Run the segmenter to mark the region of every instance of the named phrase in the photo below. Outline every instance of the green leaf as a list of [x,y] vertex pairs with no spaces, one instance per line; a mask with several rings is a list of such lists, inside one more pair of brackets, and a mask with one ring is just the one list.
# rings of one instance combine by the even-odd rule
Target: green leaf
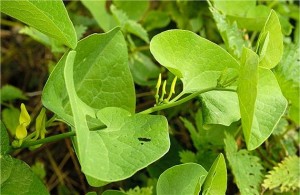
[[144,20],[143,21],[143,25],[147,31],[150,31],[154,29],[161,28],[165,27],[166,26],[170,23],[170,18],[168,14],[162,11],[156,10],[152,10],[148,12]]
[[298,189],[299,191],[300,187],[299,177],[300,171],[299,165],[300,163],[300,158],[297,156],[290,156],[288,157],[287,157],[280,163],[271,170],[266,177],[263,183],[263,187],[267,189],[279,189],[281,193],[282,192],[293,191]]
[[1,194],[15,194],[30,195],[34,194],[45,195],[49,194],[49,193],[44,185],[41,181],[31,170],[29,166],[22,161],[14,158],[8,155],[0,156],[1,160],[1,180],[0,178],[1,184]]
[[144,15],[149,7],[150,4],[148,0],[138,1],[131,1],[117,0],[113,0],[114,5],[119,9],[124,11],[131,20],[137,21],[141,19]]
[[196,154],[194,152],[187,150],[182,150],[184,151],[179,151],[180,161],[182,163],[190,163],[192,162],[197,163],[197,161]]
[[172,19],[176,24],[177,28],[182,29],[190,30],[194,32],[199,31],[200,29],[203,25],[203,19],[202,15],[204,15],[204,10],[206,10],[207,4],[205,1],[173,1],[165,2],[167,1],[163,2],[162,1],[163,7],[163,11],[168,13]]
[[39,161],[35,162],[35,164],[31,166],[31,169],[34,173],[35,174],[42,180],[45,179],[46,175],[45,164],[42,162]]
[[85,26],[81,24],[79,25],[75,25],[74,27],[76,32],[77,38],[78,40],[82,38],[84,34],[87,30],[87,26]]
[[[168,135],[168,123],[164,116],[154,116],[138,114],[129,117],[130,113],[122,109],[114,108],[106,108],[101,110],[97,113],[97,117],[107,125],[107,129],[105,130],[93,133],[90,143],[95,143],[89,147],[91,147],[91,155],[94,156],[94,160],[90,162],[91,164],[86,168],[90,169],[95,160],[99,160],[100,167],[94,169],[99,170],[99,174],[111,181],[110,178],[117,177],[114,180],[125,178],[130,176],[137,171],[147,166],[161,157],[168,151],[170,145]],[[97,155],[92,153],[96,153],[100,147],[103,153]],[[106,154],[106,150],[111,151],[110,154]],[[102,166],[108,163],[107,168]],[[89,170],[94,174],[95,170]]]
[[262,5],[254,6],[247,8],[248,10],[247,12],[243,12],[246,14],[244,16],[228,15],[225,16],[232,22],[230,23],[236,22],[239,28],[242,29],[246,29],[250,31],[261,31],[261,30],[264,26],[266,20],[271,10],[269,7]]
[[37,41],[46,46],[50,47],[51,45],[51,41],[49,37],[50,36],[48,36],[32,27],[24,26],[26,27],[21,28],[19,31],[20,34],[24,34],[29,36],[33,39]]
[[10,107],[12,108],[6,108],[2,110],[2,120],[5,125],[12,136],[16,135],[15,134],[16,129],[19,124],[19,122],[20,110],[14,107]]
[[134,21],[130,20],[129,20],[125,23],[124,28],[126,31],[127,32],[131,33],[131,34],[135,35],[143,40],[147,43],[149,43],[148,33],[147,32],[142,26],[142,25]]
[[17,99],[27,100],[28,99],[19,88],[15,87],[11,85],[5,85],[1,88],[0,92],[1,96],[1,103],[7,101],[9,101]]
[[238,62],[223,49],[219,46],[203,38],[192,32],[184,30],[169,30],[155,36],[150,43],[150,50],[151,52],[159,63],[164,66],[175,75],[183,81],[183,93],[193,93],[208,88],[217,86],[217,81],[220,76],[222,71],[226,68],[238,69],[239,65]]
[[133,79],[134,79],[135,83],[139,84],[140,85],[155,85],[157,81],[157,79],[160,73],[160,70],[154,62],[147,56],[140,52],[137,52],[137,53],[131,56],[130,57],[129,64]]
[[289,17],[285,16],[287,15],[282,15],[278,14],[278,16],[281,26],[282,33],[285,35],[290,36],[294,28],[294,27],[289,21]]
[[249,9],[255,7],[256,3],[256,0],[238,1],[234,1],[230,0],[226,1],[213,0],[214,7],[219,10],[226,15],[243,16],[247,13]]
[[227,172],[225,160],[223,154],[220,154],[214,162],[209,171],[203,185],[203,193],[201,194],[206,195],[225,194],[227,186]]
[[270,70],[259,68],[259,75],[257,95],[253,124],[251,131],[251,136],[248,144],[247,145],[248,149],[254,149],[260,145],[270,136],[280,119],[283,115],[287,107],[287,101],[283,95],[278,84],[274,75]]
[[227,134],[226,133],[226,137],[224,141],[225,145],[226,156],[228,160],[231,167],[232,172],[235,178],[236,183],[240,191],[241,195],[259,195],[260,193],[260,186],[262,179],[262,175],[261,170],[262,172],[263,168],[259,161],[259,157],[253,156],[246,150],[240,150],[238,151],[237,145],[234,139],[231,135]]
[[[185,128],[186,127],[190,134],[191,139],[195,148],[198,150],[200,150],[203,140],[203,137],[201,137],[200,130],[195,128],[195,126],[188,120],[182,117],[180,117],[180,118],[184,124]],[[200,113],[201,115],[199,119],[202,121],[202,113]]]
[[82,4],[89,10],[94,18],[97,22],[100,27],[106,32],[112,29],[118,25],[112,15],[109,14],[106,9],[106,1],[102,1],[86,0],[81,0]]
[[221,14],[215,9],[211,7],[210,9],[216,23],[219,31],[225,44],[228,51],[232,54],[238,58],[240,58],[242,51],[243,46],[248,47],[246,46],[250,44],[248,42],[243,39],[243,35],[242,31],[238,29],[237,24],[236,22],[231,23],[226,20],[226,16]]
[[124,31],[125,33],[129,33],[133,34],[142,39],[146,42],[149,43],[149,40],[147,32],[140,24],[133,20],[130,20],[126,14],[126,13],[121,10],[119,10],[113,5],[111,5],[110,9],[113,15],[117,21],[117,22],[121,27],[123,32]]
[[242,124],[246,143],[250,143],[251,132],[253,124],[255,109],[255,104],[257,96],[258,80],[258,67],[259,59],[257,55],[250,49],[244,48],[241,58],[241,66],[238,87],[238,94]]
[[195,194],[199,194],[202,185],[204,181],[207,174],[207,172],[201,165],[194,163],[187,163],[185,164],[177,165],[172,167],[168,169],[160,175],[160,176],[157,183],[157,195],[168,195],[173,194],[180,195]]
[[282,137],[288,128],[288,124],[289,124],[287,120],[287,119],[282,117],[276,126],[272,134],[275,135],[279,136],[282,135]]
[[[282,57],[283,51],[283,35],[282,35],[280,22],[276,13],[274,10],[271,10],[270,14],[266,22],[264,27],[261,32],[257,44],[258,51],[260,47],[266,47],[266,50],[263,56],[259,52],[260,58],[259,66],[267,68],[270,69],[276,66],[280,61]],[[267,45],[263,45],[265,44],[264,36],[267,32],[269,34]]]
[[[152,190],[153,192],[153,188],[152,186],[148,187],[144,187],[140,188],[141,187],[137,186],[135,188],[127,190],[125,193],[128,195],[151,195],[153,194]],[[124,191],[123,189],[122,191]]]
[[76,53],[75,51],[71,51],[67,57],[64,73],[67,91],[69,96],[71,106],[74,117],[76,136],[77,152],[83,173],[95,180],[106,182],[111,182],[125,179],[131,176],[139,170],[147,166],[162,157],[168,150],[170,146],[168,131],[168,124],[166,118],[162,116],[155,116],[139,114],[133,115],[129,112],[121,108],[111,107],[106,107],[98,111],[96,117],[107,127],[104,129],[91,131],[88,126],[86,119],[87,115],[95,118],[95,112],[77,96],[75,89],[73,78],[73,65]]
[[240,114],[237,94],[233,92],[223,91],[210,91],[200,95],[202,101],[203,111],[203,123],[206,124],[219,124],[223,125],[228,126],[232,123],[240,119]]
[[[123,35],[117,28],[107,33],[91,35],[78,42],[78,44],[76,48],[77,54],[74,65],[74,81],[77,94],[82,101],[89,106],[93,108],[95,112],[105,107],[120,107],[125,109],[131,113],[134,113],[135,109],[135,95],[134,86],[128,65],[127,48]],[[69,124],[74,124],[65,85],[63,73],[67,52],[58,63],[49,78],[44,88],[42,97],[43,105],[52,111]],[[97,127],[98,123],[94,122]],[[89,119],[89,124],[92,122]]]
[[218,146],[223,146],[224,142],[223,141],[225,136],[225,132],[232,134],[236,134],[237,131],[240,124],[237,122],[232,123],[230,126],[216,125],[203,125],[203,118],[202,109],[199,109],[196,114],[195,117],[196,127],[188,120],[184,118],[180,118],[183,122],[185,127],[186,127],[190,134],[194,147],[199,151],[203,150],[204,147],[208,147],[211,148],[211,146],[217,147]]
[[[53,38],[52,38],[45,34],[39,31],[32,27],[31,27],[26,26],[19,30],[20,35],[21,34],[24,34],[29,36],[36,41],[40,42],[42,44],[47,47],[51,48],[51,52],[56,53],[62,53],[66,51],[67,49],[62,43]],[[82,35],[84,27],[82,26],[74,26],[76,33],[78,39],[80,39]]]
[[246,143],[249,150],[253,150],[262,144],[271,134],[285,111],[287,105],[287,101],[282,94],[278,84],[274,75],[270,70],[262,68],[258,68],[258,57],[252,50],[244,48],[241,63],[242,64],[239,83],[238,90],[238,94],[242,121],[242,125]]
[[282,60],[279,64],[275,69],[275,75],[277,79],[284,96],[288,99],[289,103],[289,116],[298,124],[300,124],[300,114],[299,116],[300,110],[299,94],[300,92],[300,60],[299,55],[300,49],[299,45],[290,44],[286,45],[285,46],[285,47]]
[[56,39],[71,48],[75,48],[77,43],[77,38],[75,30],[71,21],[69,17],[66,9],[62,1],[40,1],[28,0],[20,1],[15,0],[11,1],[3,1],[1,5],[1,12],[2,12],[23,22],[30,26],[31,26],[51,37]]
[[[7,130],[3,122],[0,119],[1,127],[1,142],[0,153],[1,155],[6,153],[9,149],[10,148],[9,143],[9,139],[8,135]],[[2,174],[2,170],[1,168],[1,172]],[[1,177],[2,179],[2,176]]]
[[[97,193],[95,192],[89,192],[84,195],[97,195]],[[105,193],[101,194],[104,195]],[[108,194],[106,194],[106,195],[107,195]]]
[[121,191],[115,190],[108,190],[104,191],[102,195],[129,195]]

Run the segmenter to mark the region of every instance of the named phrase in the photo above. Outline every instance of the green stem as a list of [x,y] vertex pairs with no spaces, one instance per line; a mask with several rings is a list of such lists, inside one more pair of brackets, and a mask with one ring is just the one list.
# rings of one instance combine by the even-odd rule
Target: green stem
[[3,19],[1,19],[1,24],[5,26],[19,26],[22,25],[18,22],[15,22]]
[[76,135],[75,131],[71,131],[69,132],[68,132],[52,136],[42,139],[41,139],[34,141],[27,141],[23,143],[20,147],[16,148],[13,149],[16,149],[27,148],[27,147],[36,145],[43,144],[56,141],[66,138],[68,138],[72,136],[75,136]]
[[236,76],[226,81],[223,85],[224,87],[228,87],[238,79],[238,76]]
[[171,103],[176,101],[184,95],[184,92],[179,93],[176,97],[175,97],[171,100],[168,102]]
[[254,31],[251,36],[250,38],[250,42],[253,43],[255,38],[257,35],[257,31]]
[[137,47],[131,52],[133,53],[142,51],[149,50],[150,46],[149,45],[145,45],[143,46]]
[[139,113],[142,114],[149,114],[158,111],[170,108],[176,106],[177,106],[190,100],[196,97],[201,94],[206,92],[215,90],[222,91],[231,91],[236,92],[236,90],[232,89],[225,88],[221,88],[211,87],[189,95],[175,102],[171,102],[166,104],[160,105],[153,107],[150,108]]
[[56,118],[56,114],[55,114],[47,121],[46,122],[45,126],[48,127],[55,121],[57,117]]

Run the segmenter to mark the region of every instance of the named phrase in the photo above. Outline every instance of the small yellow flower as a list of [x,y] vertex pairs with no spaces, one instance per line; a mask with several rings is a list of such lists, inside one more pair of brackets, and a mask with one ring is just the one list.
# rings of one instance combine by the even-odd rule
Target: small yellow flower
[[26,108],[24,104],[22,103],[20,107],[21,108],[21,112],[19,118],[19,124],[16,129],[16,137],[19,141],[20,140],[24,139],[27,135],[27,131],[26,127],[30,124],[31,120],[30,115],[28,113]]
[[28,113],[26,108],[24,104],[22,102],[21,107],[21,111],[19,119],[19,124],[21,124],[25,123],[26,127],[27,126],[30,124],[31,120],[30,115]]
[[27,131],[25,123],[21,124],[19,124],[16,129],[16,137],[19,141],[20,140],[24,139],[27,135]]

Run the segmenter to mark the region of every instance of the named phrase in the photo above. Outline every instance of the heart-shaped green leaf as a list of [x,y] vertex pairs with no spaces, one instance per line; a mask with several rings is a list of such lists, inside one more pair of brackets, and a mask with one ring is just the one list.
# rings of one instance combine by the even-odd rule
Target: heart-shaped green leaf
[[226,155],[228,161],[231,167],[231,170],[235,178],[235,180],[241,194],[242,195],[259,195],[261,190],[260,188],[263,177],[262,170],[264,169],[260,163],[260,159],[256,156],[251,155],[250,152],[244,149],[238,151],[238,147],[232,135],[226,134],[226,138],[224,139]]
[[11,1],[5,1],[1,2],[1,12],[2,12],[15,18],[33,27],[51,37],[70,47],[71,48],[75,48],[77,43],[77,36],[73,25],[64,6],[63,1],[45,1],[25,0],[19,1],[13,0]]
[[[89,106],[94,109],[95,113],[102,108],[107,107],[120,107],[125,109],[132,113],[135,111],[135,95],[134,86],[128,64],[127,47],[122,33],[117,28],[107,33],[91,35],[88,37],[78,42],[76,49],[77,54],[74,64],[74,81],[77,94],[82,101]],[[72,125],[74,124],[64,81],[64,77],[63,73],[67,54],[67,52],[58,63],[49,78],[43,90],[42,100],[45,107],[46,107],[55,113],[66,122]]]
[[242,125],[246,143],[249,150],[253,150],[262,144],[270,135],[284,113],[287,106],[287,102],[280,89],[274,74],[270,70],[258,67],[258,56],[254,52],[249,49],[244,48],[241,60],[242,65],[240,75],[238,90],[238,94],[242,121]]
[[157,35],[150,41],[150,49],[156,60],[183,81],[183,93],[191,93],[212,87],[216,87],[218,78],[219,78],[223,70],[227,68],[238,69],[239,64],[232,56],[219,46],[203,38],[192,32],[184,30],[168,30]]
[[169,195],[173,194],[180,195],[195,194],[199,194],[202,185],[206,177],[207,173],[207,172],[201,165],[194,163],[187,163],[185,164],[177,165],[172,167],[168,169],[160,175],[160,176],[157,183],[157,195]]
[[73,112],[76,135],[75,143],[82,170],[95,184],[98,179],[100,185],[110,182],[121,180],[131,176],[140,169],[144,168],[164,155],[168,151],[170,144],[168,134],[168,124],[166,118],[162,116],[155,116],[139,114],[134,115],[125,109],[113,107],[107,107],[102,109],[97,112],[97,117],[106,127],[106,129],[90,131],[86,118],[86,116],[96,117],[94,111],[78,97],[75,89],[73,75],[73,66],[75,59],[76,51],[70,51],[67,57],[64,72],[66,87],[68,93],[72,111]]

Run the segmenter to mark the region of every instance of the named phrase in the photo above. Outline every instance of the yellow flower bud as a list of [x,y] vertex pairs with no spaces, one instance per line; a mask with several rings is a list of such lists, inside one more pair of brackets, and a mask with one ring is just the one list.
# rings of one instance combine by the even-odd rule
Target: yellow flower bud
[[26,125],[25,123],[18,125],[16,129],[16,137],[18,140],[22,140],[23,139],[27,136],[27,132]]
[[31,121],[30,115],[28,113],[26,108],[24,104],[22,102],[20,109],[21,107],[21,112],[19,118],[19,123],[20,125],[23,124],[21,125],[25,124],[25,127],[29,125]]
[[41,111],[36,119],[36,135],[34,139],[36,140],[40,135],[46,131],[45,129],[46,117],[45,111],[46,111],[43,107]]

